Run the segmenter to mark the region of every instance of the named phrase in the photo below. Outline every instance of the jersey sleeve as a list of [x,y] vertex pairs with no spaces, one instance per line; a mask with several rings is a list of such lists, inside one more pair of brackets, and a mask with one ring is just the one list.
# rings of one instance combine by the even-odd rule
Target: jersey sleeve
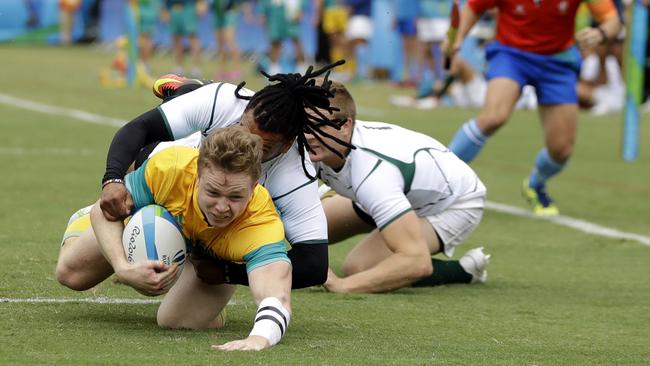
[[[215,129],[229,126],[239,121],[248,102],[247,100],[237,98],[235,94],[236,86],[228,83],[212,83],[180,96],[162,104],[159,108],[163,116],[170,135],[175,139],[180,139],[198,131],[206,135]],[[239,92],[244,95],[251,95],[254,93],[247,89],[243,89]]]
[[244,256],[244,259],[246,263],[246,271],[249,273],[256,268],[278,261],[285,261],[291,263],[287,255],[287,251],[283,242],[268,244],[252,251]]
[[324,211],[321,204],[318,193],[318,184],[316,180],[312,180],[289,194],[275,199],[274,201],[284,225],[286,238],[290,244],[301,243],[315,244],[328,242],[327,235],[327,223]]
[[187,179],[193,179],[194,175],[182,174],[183,167],[187,166],[189,161],[197,155],[190,152],[197,149],[186,147],[175,147],[166,149],[146,160],[144,164],[135,171],[126,176],[126,183],[127,187],[133,198],[135,209],[138,209],[147,205],[155,203],[163,206],[170,194],[174,188],[183,185],[187,185],[187,182],[181,181]]
[[353,181],[357,202],[373,219],[381,231],[383,229],[395,220],[411,210],[411,205],[403,191],[404,189],[404,180],[398,169],[394,166],[384,161],[378,160],[373,169],[366,175],[362,177],[356,182]]
[[[298,147],[295,143],[291,150],[285,154],[278,163],[263,174],[262,183],[269,192],[277,209],[284,226],[286,238],[290,244],[301,243],[327,243],[327,225],[325,216],[318,193],[318,184],[316,180],[306,176],[302,168],[302,158],[299,153]],[[312,176],[316,174],[310,161],[306,161],[305,166]]]
[[612,1],[610,0],[588,0],[586,2],[590,12],[596,21],[600,23],[613,16],[618,16],[616,9]]
[[126,175],[125,180],[126,187],[132,197],[135,211],[143,207],[154,203],[153,196],[151,189],[148,185],[145,178],[145,173],[149,160],[146,160],[138,169]]

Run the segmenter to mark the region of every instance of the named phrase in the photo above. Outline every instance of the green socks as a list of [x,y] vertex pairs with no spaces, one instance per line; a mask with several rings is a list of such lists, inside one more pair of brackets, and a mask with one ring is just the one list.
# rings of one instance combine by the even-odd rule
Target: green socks
[[458,260],[453,260],[449,261],[432,258],[433,272],[430,276],[420,279],[412,284],[413,287],[425,287],[442,285],[446,284],[463,283],[470,283],[473,277],[463,269]]

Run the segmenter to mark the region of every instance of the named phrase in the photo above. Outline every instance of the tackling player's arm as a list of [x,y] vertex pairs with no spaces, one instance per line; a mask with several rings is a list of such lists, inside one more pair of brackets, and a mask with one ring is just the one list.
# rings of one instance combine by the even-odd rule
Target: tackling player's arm
[[173,139],[169,132],[160,109],[156,108],[144,113],[126,124],[118,130],[113,139],[109,148],[106,165],[106,170],[102,182],[102,193],[100,203],[101,208],[106,218],[112,221],[121,220],[128,216],[133,208],[133,203],[122,180],[131,164],[135,159],[139,151],[148,144],[158,141],[168,141]]
[[343,278],[337,278],[331,273],[325,286],[329,291],[336,292],[350,293],[354,292],[363,293],[386,292],[410,285],[415,281],[432,273],[431,257],[427,243],[420,225],[420,220],[413,210],[409,210],[380,231],[381,237],[392,252],[392,254],[371,268]]

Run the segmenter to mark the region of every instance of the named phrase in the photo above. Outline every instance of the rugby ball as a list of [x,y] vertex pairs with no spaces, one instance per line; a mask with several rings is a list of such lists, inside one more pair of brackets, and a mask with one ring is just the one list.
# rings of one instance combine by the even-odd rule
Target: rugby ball
[[149,205],[140,209],[133,215],[125,226],[122,239],[126,257],[129,263],[135,263],[150,260],[160,260],[169,265],[176,264],[182,268],[186,258],[186,243],[181,229],[175,219],[164,207],[157,205]]

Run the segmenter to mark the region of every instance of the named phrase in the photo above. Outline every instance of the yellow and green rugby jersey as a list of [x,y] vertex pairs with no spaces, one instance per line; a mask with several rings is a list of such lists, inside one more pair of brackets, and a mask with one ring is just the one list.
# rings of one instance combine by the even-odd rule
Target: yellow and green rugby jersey
[[152,156],[137,170],[127,175],[126,185],[133,198],[135,210],[154,203],[165,207],[178,221],[186,238],[197,243],[220,259],[246,263],[248,272],[260,266],[279,260],[289,261],[284,244],[284,229],[267,189],[258,184],[255,188],[252,197],[245,211],[226,228],[216,228],[208,225],[198,205],[197,165],[198,149],[187,147],[171,147]]

